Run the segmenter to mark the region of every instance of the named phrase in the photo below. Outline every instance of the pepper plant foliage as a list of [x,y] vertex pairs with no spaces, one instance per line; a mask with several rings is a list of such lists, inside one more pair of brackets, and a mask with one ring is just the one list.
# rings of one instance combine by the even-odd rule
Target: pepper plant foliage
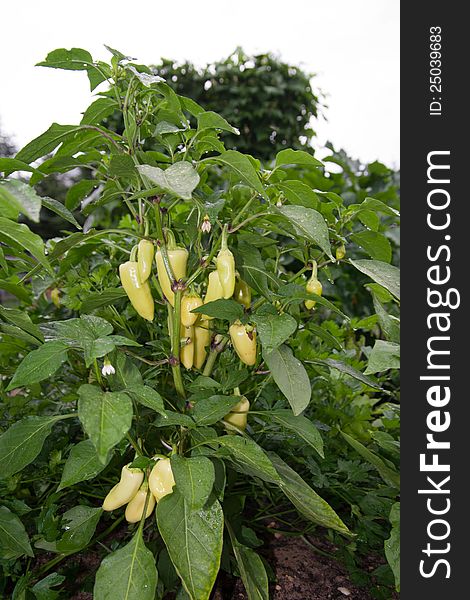
[[[157,502],[155,514],[129,527],[129,540],[104,559],[96,575],[94,597],[151,600],[181,586],[191,600],[208,600],[222,561],[231,557],[251,599],[269,598],[266,568],[256,552],[256,535],[242,521],[245,498],[254,490],[261,505],[283,498],[307,521],[336,531],[347,545],[353,535],[338,512],[299,474],[282,445],[293,439],[319,462],[325,456],[323,438],[330,426],[318,422],[318,414],[327,415],[325,398],[346,384],[373,403],[389,398],[386,373],[398,367],[398,269],[391,264],[392,245],[383,230],[398,218],[395,210],[376,197],[347,205],[332,189],[334,182],[311,152],[284,148],[270,165],[224,146],[219,137],[224,131],[237,135],[236,124],[178,94],[149,68],[110,48],[111,63],[95,62],[87,51],[75,48],[52,51],[40,66],[86,72],[92,90],[105,83],[78,125],[55,124],[11,158],[0,158],[0,207],[0,286],[11,301],[0,309],[3,399],[9,425],[0,438],[1,475],[6,490],[16,490],[49,455],[50,480],[35,483],[37,495],[47,499],[37,519],[29,520],[27,499],[6,502],[0,509],[1,558],[7,573],[18,580],[16,593],[60,585],[64,580],[55,573],[36,583],[43,570],[21,574],[15,559],[37,556],[43,550],[65,557],[88,547],[101,520],[105,536],[123,521],[122,509],[106,514],[100,506],[125,464],[149,474],[156,458],[170,457],[175,487]],[[225,242],[234,256],[236,270],[251,292],[251,303],[224,297],[194,310],[210,329],[202,367],[185,369],[179,360],[188,341],[180,334],[181,300],[188,291],[203,297],[219,251]],[[189,252],[185,278],[170,280],[174,305],[165,300],[155,267],[148,281],[155,305],[153,321],[139,317],[121,286],[118,267],[135,255],[134,247],[145,238],[161,252],[167,272],[172,238]],[[376,309],[368,316],[345,313],[335,285],[343,272],[355,271],[367,285]],[[335,439],[352,446],[384,479],[391,499],[397,495],[398,479],[395,462],[365,448],[363,431],[336,431]],[[64,203],[37,194],[34,187],[50,174],[68,172],[79,167],[91,175],[70,187]],[[61,237],[44,242],[24,221],[38,223],[41,206],[56,213],[70,225]],[[244,365],[230,343],[229,327],[238,321],[258,343],[255,365]],[[362,329],[372,342],[365,372],[358,370],[342,330]],[[242,394],[251,404],[246,428],[233,425],[228,417]],[[306,292],[306,283],[315,262],[324,288],[322,297]],[[125,127],[121,135],[103,126],[104,119],[119,112]],[[396,533],[388,541],[389,562],[396,564]],[[30,171],[29,185],[11,174]],[[346,258],[337,261],[336,249],[345,244]],[[308,300],[316,302],[314,310],[305,308]],[[386,448],[387,433],[377,443]],[[73,507],[61,514],[59,504]]]

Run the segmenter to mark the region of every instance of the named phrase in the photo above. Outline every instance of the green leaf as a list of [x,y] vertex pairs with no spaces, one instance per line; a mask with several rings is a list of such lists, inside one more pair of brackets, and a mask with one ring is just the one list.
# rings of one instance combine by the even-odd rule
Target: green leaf
[[95,446],[100,460],[105,463],[109,452],[125,435],[130,429],[133,413],[131,400],[128,395],[122,392],[104,392],[95,385],[85,384],[79,388],[78,415],[86,432]]
[[45,60],[37,64],[36,66],[40,66],[68,70],[87,70],[90,65],[86,63],[94,63],[91,54],[86,50],[79,48],[72,48],[69,50],[62,48],[50,52],[47,56]]
[[231,299],[220,299],[208,303],[193,310],[192,313],[204,314],[213,317],[227,320],[231,322],[241,318],[244,314],[242,306],[238,303]]
[[292,336],[297,328],[297,323],[295,319],[287,313],[280,314],[254,314],[251,318],[256,325],[257,331],[259,335],[261,343],[265,352],[269,352],[277,348]]
[[0,506],[0,557],[9,560],[15,559],[25,555],[32,557],[34,556],[24,525],[16,515],[4,506]]
[[39,235],[35,234],[24,224],[19,224],[4,217],[0,217],[0,239],[6,243],[11,243],[15,246],[19,245],[32,254],[38,261],[42,265],[51,273],[53,272],[45,255],[44,245],[43,241]]
[[191,199],[193,190],[197,187],[200,179],[199,175],[189,162],[185,161],[181,161],[172,165],[165,170],[148,165],[139,165],[137,168],[140,174],[146,177],[151,181],[156,184],[164,190],[184,199]]
[[117,107],[117,103],[114,99],[106,97],[99,98],[92,103],[86,110],[81,121],[81,124],[100,124],[103,120],[103,119],[112,114]]
[[395,209],[381,201],[371,197],[367,197],[360,205],[354,205],[354,213],[358,213],[364,211],[375,212],[373,213],[381,212],[390,216],[398,217],[401,214]]
[[368,276],[376,282],[381,285],[394,295],[396,298],[400,299],[400,272],[398,268],[382,261],[360,259],[362,260],[350,260],[350,263],[357,269]]
[[123,288],[108,288],[100,292],[95,292],[88,295],[82,303],[80,311],[83,313],[89,313],[104,306],[108,306],[126,297],[126,294]]
[[13,179],[15,180],[6,180],[0,181],[0,209],[2,214],[7,217],[12,219],[17,220],[19,214],[22,214],[32,221],[38,223],[39,221],[41,206],[41,197],[27,184],[22,181]]
[[232,150],[228,150],[217,156],[208,158],[203,160],[221,164],[230,168],[241,181],[259,193],[263,197],[267,198],[264,188],[252,163],[247,156],[236,151]]
[[316,209],[319,203],[319,199],[316,193],[307,185],[301,181],[291,180],[287,181],[283,181],[275,184],[275,187],[281,191],[291,204],[302,206],[307,208]]
[[398,472],[386,464],[382,459],[382,458],[370,450],[360,442],[351,436],[342,431],[340,432],[343,437],[360,455],[365,460],[374,466],[385,483],[395,488],[399,489],[400,485],[400,477]]
[[133,385],[125,390],[125,391],[133,397],[136,401],[160,414],[165,416],[166,412],[164,406],[163,399],[159,393],[151,387],[143,385]]
[[302,206],[292,206],[288,205],[279,208],[275,208],[275,213],[280,215],[287,219],[294,228],[296,232],[300,237],[316,244],[333,260],[329,238],[328,227],[326,222],[322,214],[315,210],[310,208],[306,208]]
[[131,541],[125,546],[107,556],[102,562],[97,572],[93,593],[94,600],[154,600],[158,578],[154,555],[145,545],[142,538],[142,531],[138,529]]
[[74,225],[77,229],[82,229],[81,225],[78,222],[68,208],[67,208],[61,203],[54,199],[47,197],[41,197],[43,207],[53,212],[58,215],[63,219]]
[[66,530],[61,539],[56,542],[56,548],[58,553],[68,553],[77,552],[85,547],[91,541],[97,525],[102,513],[101,507],[96,508],[78,505],[65,512],[62,517],[63,523]]
[[66,344],[60,341],[46,343],[29,353],[21,362],[7,388],[7,391],[41,381],[53,375],[67,358],[67,352],[68,348]]
[[263,562],[256,552],[238,542],[230,525],[228,529],[234,553],[242,580],[248,596],[248,600],[269,600],[269,593],[268,580],[265,568]]
[[35,584],[31,589],[37,600],[55,600],[59,598],[60,592],[55,591],[50,588],[61,585],[65,580],[65,576],[61,575],[57,573],[51,573]]
[[136,175],[136,168],[133,160],[130,155],[124,154],[113,154],[110,161],[109,168],[109,174],[116,177],[131,178]]
[[31,163],[51,152],[63,141],[80,130],[80,126],[70,125],[61,125],[54,122],[48,130],[30,142],[17,153],[16,158],[17,159],[27,163]]
[[65,205],[67,209],[71,210],[75,210],[79,206],[81,201],[87,196],[97,187],[98,183],[97,181],[88,179],[83,179],[69,188],[66,194],[65,201]]
[[278,288],[277,294],[282,297],[287,299],[287,302],[290,302],[300,300],[306,300],[310,299],[314,300],[319,304],[338,314],[345,320],[349,320],[349,317],[331,302],[322,296],[318,296],[307,292],[304,286],[292,283],[288,283]]
[[208,458],[204,456],[188,458],[176,454],[171,457],[171,465],[177,488],[184,497],[186,502],[191,510],[198,510],[202,508],[208,500],[213,488],[215,480],[215,470],[213,462]]
[[255,442],[249,438],[236,435],[225,435],[210,441],[210,444],[216,442],[222,446],[224,450],[228,451],[232,460],[237,468],[243,473],[272,483],[279,483],[279,477],[270,460],[262,448]]
[[198,126],[198,130],[201,131],[205,129],[216,129],[226,131],[238,135],[240,134],[239,130],[231,126],[223,117],[216,113],[212,111],[205,111],[207,112],[202,112],[197,115]]
[[98,456],[95,448],[91,440],[87,439],[74,445],[65,463],[60,483],[57,491],[71,486],[77,483],[91,479],[100,473],[104,469],[106,465],[101,462]]
[[290,410],[279,409],[264,412],[262,413],[263,417],[269,420],[273,420],[278,423],[284,428],[294,432],[294,433],[300,437],[317,452],[324,459],[323,444],[323,440],[318,430],[312,422],[307,417],[300,415],[295,417]]
[[158,502],[156,512],[159,531],[167,548],[172,562],[191,600],[208,600],[219,570],[223,540],[224,517],[220,503],[216,500],[208,506],[196,511],[192,511],[183,495],[175,488],[172,494],[167,495]]
[[241,273],[243,280],[251,287],[257,291],[266,298],[270,299],[271,293],[268,284],[268,276],[274,288],[278,288],[278,281],[273,275],[266,270],[266,266],[262,257],[258,249],[243,241],[239,243],[235,253],[237,265]]
[[389,518],[392,526],[390,533],[390,536],[384,543],[385,554],[388,562],[393,572],[395,580],[395,584],[397,591],[400,591],[400,502],[396,502],[391,509]]
[[325,527],[333,529],[347,535],[349,530],[329,504],[324,500],[292,469],[274,453],[270,451],[269,456],[281,479],[280,488],[301,514],[311,521]]
[[107,380],[111,390],[114,391],[123,391],[143,386],[143,378],[137,366],[130,358],[119,352],[114,355],[113,361],[113,365],[115,369],[115,374],[108,376]]
[[357,233],[353,233],[350,237],[351,240],[366,251],[372,259],[385,262],[390,263],[392,256],[392,251],[390,242],[386,236],[377,232],[368,230]]
[[32,322],[28,314],[21,310],[0,306],[0,317],[9,322],[36,338],[41,342],[43,342],[44,338],[38,326]]
[[379,384],[371,379],[367,377],[362,373],[350,365],[341,361],[334,359],[328,358],[326,359],[314,359],[304,361],[307,363],[323,365],[333,368],[354,378],[368,386],[380,390],[384,391]]
[[263,356],[270,370],[272,376],[275,382],[290,404],[294,415],[299,415],[309,404],[311,397],[311,390],[310,381],[306,371],[302,364],[293,354],[292,350],[287,345],[283,345],[278,348],[269,352],[263,352]]
[[56,421],[62,418],[61,416],[29,416],[15,423],[0,436],[0,461],[1,467],[0,478],[7,478],[21,470],[35,460],[41,450],[45,440],[50,433],[53,425]]
[[339,340],[333,335],[326,328],[316,324],[310,321],[307,326],[307,329],[313,333],[317,337],[323,340],[331,348],[333,348],[339,351],[344,350]]
[[240,401],[240,397],[234,395],[230,396],[218,395],[208,397],[198,400],[190,414],[199,426],[211,425],[219,421]]
[[4,173],[5,177],[9,176],[12,172],[20,171],[37,172],[37,169],[22,161],[15,158],[7,157],[0,157],[0,172]]
[[319,167],[323,166],[321,162],[316,159],[310,154],[304,151],[287,149],[281,151],[276,155],[275,168],[280,167],[284,165],[290,165],[294,164],[315,167]]
[[369,362],[365,374],[372,374],[385,371],[391,369],[400,369],[400,345],[396,343],[380,340],[376,340],[375,344],[369,356]]
[[25,286],[16,284],[4,279],[0,279],[0,290],[3,290],[23,301],[29,304],[32,302],[31,294],[28,288],[25,288]]
[[387,313],[384,307],[380,301],[377,294],[373,291],[373,297],[374,307],[383,333],[387,340],[392,342],[399,343],[400,341],[400,320],[396,317]]

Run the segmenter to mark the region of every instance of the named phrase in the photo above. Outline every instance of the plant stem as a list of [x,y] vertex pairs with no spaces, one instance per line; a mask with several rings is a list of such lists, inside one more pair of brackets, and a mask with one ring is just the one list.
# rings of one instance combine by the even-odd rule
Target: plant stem
[[185,398],[186,396],[183,383],[179,358],[180,354],[180,329],[181,307],[181,290],[177,290],[174,294],[174,307],[171,315],[170,312],[170,318],[172,318],[172,335],[171,339],[172,369],[175,386],[177,392],[180,397]]
[[203,371],[203,376],[209,377],[211,374],[218,356],[224,349],[228,342],[228,339],[224,339],[219,342],[215,348],[211,348],[206,364]]
[[126,435],[126,437],[134,449],[138,456],[143,456],[142,450],[141,449],[136,442],[128,432]]

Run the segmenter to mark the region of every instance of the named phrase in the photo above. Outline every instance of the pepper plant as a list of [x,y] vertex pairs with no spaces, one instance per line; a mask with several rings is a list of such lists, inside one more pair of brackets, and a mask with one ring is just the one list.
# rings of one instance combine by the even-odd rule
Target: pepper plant
[[[53,50],[39,66],[86,72],[92,91],[100,90],[78,125],[55,124],[11,158],[0,159],[0,196],[1,286],[8,301],[0,309],[3,363],[2,394],[9,426],[0,438],[1,475],[6,491],[21,488],[49,451],[51,479],[33,484],[45,503],[38,518],[23,525],[23,501],[7,501],[0,511],[2,558],[7,574],[16,581],[15,595],[63,583],[59,575],[39,579],[63,558],[80,551],[128,520],[128,540],[102,560],[94,584],[94,597],[151,600],[179,587],[179,599],[208,600],[221,564],[231,564],[242,579],[250,599],[269,598],[268,577],[245,512],[248,479],[257,490],[257,502],[269,507],[281,494],[305,520],[337,532],[347,545],[354,536],[336,510],[283,459],[283,441],[294,437],[320,459],[324,456],[323,436],[314,415],[327,368],[353,379],[365,395],[386,394],[379,374],[397,366],[398,346],[394,308],[399,298],[398,269],[391,264],[391,246],[379,215],[396,220],[397,212],[377,198],[366,197],[360,204],[347,204],[331,188],[333,183],[321,162],[309,152],[284,148],[270,165],[224,146],[219,136],[239,133],[226,119],[179,94],[149,68],[109,47],[111,62],[95,61],[87,51],[75,48]],[[331,324],[350,327],[354,318],[328,297],[343,269],[365,274],[385,339],[377,339],[369,354],[366,374],[345,363]],[[89,175],[69,188],[64,204],[37,194],[34,187],[51,174],[70,172],[78,167]],[[41,207],[64,218],[64,234],[45,243],[24,221],[38,223]],[[396,493],[398,476],[394,462],[368,453],[362,443],[343,431],[344,440],[375,465]],[[19,569],[15,560],[25,556],[22,569],[42,550],[57,555],[39,570]],[[117,114],[125,125],[121,135],[103,126],[104,119]],[[355,320],[369,335],[377,320]],[[13,173],[30,172],[28,184]],[[55,451],[48,442],[62,433]],[[61,513],[59,505],[73,506]]]

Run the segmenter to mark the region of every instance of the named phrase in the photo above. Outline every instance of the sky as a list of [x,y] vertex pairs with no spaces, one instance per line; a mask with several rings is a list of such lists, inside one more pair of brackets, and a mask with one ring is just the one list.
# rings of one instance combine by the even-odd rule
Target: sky
[[161,56],[202,65],[224,58],[240,45],[248,53],[274,51],[284,60],[317,74],[312,84],[327,93],[325,119],[313,123],[318,136],[314,144],[319,158],[326,154],[322,148],[328,140],[364,162],[379,160],[393,167],[399,167],[399,0],[240,0],[228,2],[223,0],[181,0],[164,3],[158,0],[140,0],[132,2],[120,0],[85,0],[72,4],[63,0],[24,0],[19,4],[13,2],[3,3],[0,42],[2,89],[0,96],[0,124],[2,131],[12,136],[19,147],[47,129],[51,123],[72,124],[79,122],[82,113],[92,100],[85,72],[64,71],[33,66],[55,48],[81,47],[90,51],[95,60],[109,60],[104,43],[147,64],[156,63]]

